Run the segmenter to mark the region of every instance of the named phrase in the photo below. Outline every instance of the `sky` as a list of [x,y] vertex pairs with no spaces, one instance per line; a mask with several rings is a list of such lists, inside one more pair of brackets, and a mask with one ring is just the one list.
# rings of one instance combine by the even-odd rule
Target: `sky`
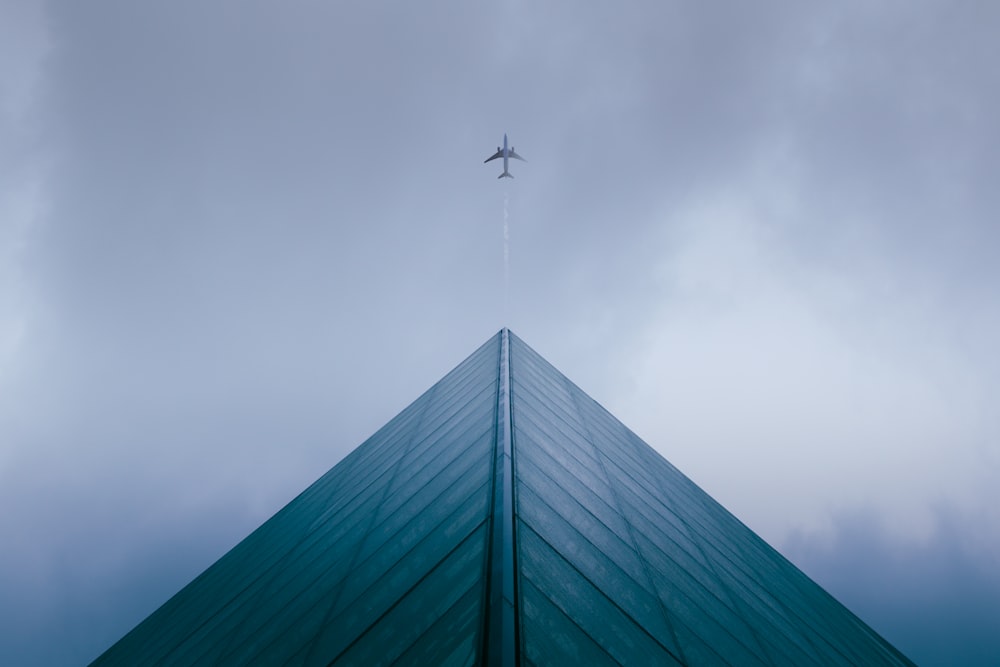
[[[988,665],[1000,662],[1000,266],[1000,68],[1000,5],[990,0],[951,0],[528,2],[187,1],[161,3],[0,0],[0,664],[82,664],[90,661],[338,461],[503,326],[507,326],[890,641],[920,664]],[[524,157],[501,182],[498,162],[482,164],[506,134]],[[509,282],[503,279],[503,217],[509,225]]]

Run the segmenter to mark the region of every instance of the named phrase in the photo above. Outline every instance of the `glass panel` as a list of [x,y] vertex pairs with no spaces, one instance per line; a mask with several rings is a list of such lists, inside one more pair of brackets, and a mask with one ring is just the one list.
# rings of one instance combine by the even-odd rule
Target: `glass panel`
[[[593,585],[592,580],[583,576],[523,522],[519,522],[519,560],[522,580],[534,586],[599,646],[620,664],[638,664],[661,665],[678,664],[675,645],[670,637],[655,637],[636,622],[632,614],[627,613]],[[538,662],[547,650],[570,650],[566,647],[550,647],[528,646],[529,642],[538,644],[545,640],[536,633],[525,631],[525,651]]]
[[482,620],[480,614],[483,602],[483,582],[476,582],[460,600],[417,639],[415,643],[393,664],[402,667],[408,665],[423,667],[431,665],[438,667],[461,667],[475,665],[481,641],[480,632]]
[[[588,532],[586,536],[568,523],[554,511],[528,487],[522,486],[519,492],[519,519],[529,526],[578,571],[577,577],[582,575],[641,627],[666,646],[674,646],[664,615],[664,611],[635,554],[614,535],[595,520],[581,527]],[[522,564],[522,577],[527,571],[526,566]],[[519,543],[519,554],[523,547]]]
[[[659,638],[666,626],[679,641],[688,662],[700,664],[812,664],[816,662],[871,664],[906,664],[899,654],[662,457],[518,339],[511,334],[515,451],[518,479],[518,507],[527,544],[519,544],[519,553],[529,553],[532,538],[549,546],[573,572],[629,620]],[[525,618],[554,616],[542,600],[564,613],[560,623],[580,624],[587,604],[570,605],[544,586],[556,587],[574,577],[548,561],[553,570],[544,580],[529,579],[538,591],[524,584]],[[545,664],[549,651],[564,656],[525,627],[527,660]],[[667,623],[657,626],[647,594],[655,596],[665,609]],[[523,578],[542,576],[529,574],[529,565],[523,565]]]
[[[519,439],[518,448],[518,455],[524,454],[527,458],[535,460],[543,470],[551,468],[568,470],[589,487],[599,486],[594,490],[604,497],[610,493],[606,477],[602,474],[598,461],[576,443],[557,437],[535,428],[530,420],[518,419],[514,429],[515,439]],[[553,465],[545,465],[542,461],[551,461]],[[515,402],[515,411],[519,407]]]
[[[328,664],[332,662],[347,665],[367,665],[388,664],[404,653],[469,591],[475,587],[481,592],[486,544],[486,524],[484,523],[463,542],[394,604],[378,615],[374,624],[364,623],[366,630],[353,642],[344,641],[345,636],[352,637],[355,633],[345,633],[344,617],[340,616],[325,625],[323,633],[319,635],[306,664]],[[352,614],[370,616],[372,612],[366,603],[364,610],[358,610]],[[478,627],[473,624],[469,628],[478,631]],[[459,643],[465,638],[456,638]]]
[[[96,664],[148,664],[158,662],[245,662],[261,651],[269,651],[279,662],[309,646],[328,621],[332,603],[340,597],[345,605],[366,584],[380,589],[363,595],[387,608],[433,568],[485,518],[488,510],[490,465],[495,414],[499,342],[498,334],[425,393],[108,651]],[[474,569],[478,578],[486,565],[481,562]]]
[[[349,576],[341,604],[335,609],[342,609],[345,602],[354,600],[364,593],[364,606],[374,607],[379,599],[392,600],[395,590],[408,588],[410,579],[421,575],[456,543],[466,535],[471,528],[486,519],[489,500],[489,486],[484,484],[473,491],[466,501],[452,512],[443,511],[447,506],[437,507],[433,506],[424,514],[417,517],[412,525],[370,558],[357,566]],[[405,554],[404,558],[387,571],[384,566],[392,563],[395,556]],[[413,543],[413,550],[406,549]]]
[[491,450],[492,437],[485,439],[482,434],[493,435],[493,420],[495,411],[491,409],[478,415],[479,418],[462,425],[463,429],[442,434],[441,439],[434,442],[434,446],[428,455],[415,461],[400,474],[386,497],[379,514],[383,516],[395,511],[412,497],[416,492],[441,474],[447,474],[452,463],[460,458],[465,464],[468,454],[482,459],[483,467],[488,467]]
[[[538,490],[548,489],[551,485],[558,485],[563,495],[576,501],[594,515],[623,539],[628,539],[628,530],[624,520],[607,502],[610,491],[603,497],[597,493],[603,486],[596,483],[589,486],[549,457],[539,452],[528,455],[527,439],[521,433],[515,439],[518,452],[516,458],[517,474],[519,483],[527,484]],[[565,503],[550,498],[551,503],[560,506]]]
[[550,665],[621,665],[561,610],[557,607],[527,579],[521,579],[521,614],[523,651],[527,664]]
[[[696,664],[908,664],[900,654],[519,339],[510,334],[515,460],[522,664],[668,664],[675,660]],[[96,664],[326,662],[338,657],[345,664],[471,664],[481,657],[487,536],[496,416],[500,333],[474,353],[102,656]]]

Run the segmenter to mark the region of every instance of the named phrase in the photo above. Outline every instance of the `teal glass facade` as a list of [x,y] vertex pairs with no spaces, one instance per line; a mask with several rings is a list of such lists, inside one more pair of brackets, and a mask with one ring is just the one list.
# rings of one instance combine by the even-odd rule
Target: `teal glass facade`
[[519,339],[511,333],[511,397],[516,476],[518,562],[520,574],[521,651],[527,664],[847,665],[910,664],[906,658],[715,501]]
[[497,334],[384,427],[98,658],[97,665],[174,664],[502,665],[625,664],[749,665],[910,664],[908,660],[666,461],[514,335],[505,330]]

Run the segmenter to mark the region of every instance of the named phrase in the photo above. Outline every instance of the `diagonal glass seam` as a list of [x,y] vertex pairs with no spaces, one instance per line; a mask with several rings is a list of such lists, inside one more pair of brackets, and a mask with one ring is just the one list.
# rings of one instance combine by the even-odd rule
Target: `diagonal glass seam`
[[[346,606],[337,608],[339,601],[347,582],[346,578],[338,581],[336,589],[336,597],[330,604],[327,611],[324,615],[324,622],[320,625],[326,625],[328,620],[337,618],[349,605],[353,604],[371,590],[375,583],[370,584],[366,589],[356,592]],[[412,554],[416,550],[425,544],[429,538],[425,536],[413,544],[410,549],[400,555],[385,571],[389,571]],[[470,499],[484,492],[488,481],[484,481],[466,495],[459,505],[463,505]],[[455,513],[460,511],[461,507],[454,510],[431,528],[431,533],[437,530],[442,526],[448,524],[454,520]],[[378,550],[352,564],[352,568],[361,567],[377,555]],[[294,597],[283,605],[282,610],[294,605]],[[409,523],[397,529],[396,535],[407,529]],[[268,645],[279,640],[281,636],[276,636],[269,641]],[[445,492],[441,492],[431,503],[443,496]],[[309,584],[314,586],[319,577]],[[314,560],[320,560],[323,555],[319,555]],[[475,526],[481,525],[481,520]],[[313,649],[310,647],[310,656]]]
[[[408,595],[460,546],[479,530],[487,519],[483,517],[476,522],[458,542],[458,546],[454,547],[445,555],[439,559],[435,565],[409,588],[404,591],[397,600],[387,607],[381,615],[370,622],[341,652],[345,652],[365,635],[397,606],[403,598]],[[307,655],[314,655],[316,645],[321,639],[322,628],[330,622],[336,622],[349,607],[377,587],[377,582],[372,582],[363,590],[356,593],[347,606],[331,611],[327,611],[316,635],[310,640]],[[387,572],[397,567],[412,554],[429,542],[430,534],[454,521],[455,514],[462,509],[457,507],[450,514],[434,525],[430,532],[415,543],[388,568]],[[462,503],[484,492],[489,482],[485,481],[466,496]],[[280,641],[282,636],[278,635],[271,638],[266,645],[254,653],[254,661],[268,647]],[[287,608],[294,605],[290,602],[282,608]],[[318,601],[312,608],[320,606]]]
[[[454,554],[463,548],[469,540],[473,539],[486,521],[485,519],[478,522],[472,530],[453,547],[429,570],[421,576],[359,634],[348,643],[332,658],[328,660],[328,665],[332,665],[353,647],[357,644],[412,593],[419,588],[421,584],[437,571]],[[315,643],[310,648],[310,656],[314,652]]]
[[[707,572],[715,581],[727,600],[719,600],[725,604],[728,600],[728,606],[741,620],[759,647],[761,656],[773,664],[778,664],[776,657],[763,640],[758,629],[748,620],[752,617],[753,611],[731,589],[722,578],[713,559],[707,553],[687,522],[680,518],[680,522],[688,537],[707,565]],[[771,623],[766,619],[762,619],[762,623]],[[714,592],[709,593],[719,599]]]
[[[760,539],[715,501],[706,495],[665,459],[657,459],[682,481],[678,495],[671,493],[664,487],[665,481],[658,475],[651,477],[643,465],[644,453],[653,451],[645,442],[617,420],[612,414],[580,390],[569,380],[557,372],[562,381],[551,385],[548,389],[562,397],[571,398],[577,403],[580,420],[572,423],[550,406],[543,417],[560,424],[579,436],[584,423],[591,436],[579,438],[594,443],[595,429],[601,431],[600,435],[616,441],[624,440],[634,447],[616,451],[602,451],[600,462],[608,474],[613,469],[640,487],[658,489],[663,496],[654,493],[657,505],[683,523],[677,527],[687,536],[707,569],[704,573],[731,599],[734,591],[728,589],[719,572],[720,563],[709,559],[706,550],[710,548],[732,567],[732,571],[725,573],[739,585],[745,586],[738,576],[754,577],[746,568],[749,564],[730,551],[737,548],[731,542],[733,535],[718,534],[719,527],[714,524],[720,521],[735,521],[760,542]],[[817,625],[821,619],[813,614],[803,615],[794,602],[781,600],[780,596],[769,595],[766,599],[752,588],[745,588],[746,594],[758,600],[766,609],[766,616],[777,630],[781,623],[797,622],[806,627],[800,628],[789,637],[805,655],[815,656],[818,649],[814,639],[821,638],[824,645],[849,662],[852,653],[843,653],[849,645],[825,635],[830,633],[831,627]],[[530,359],[546,362],[514,335],[518,355],[523,351]],[[751,637],[746,638],[760,647],[763,642],[759,629],[750,626]],[[720,602],[738,616],[747,603],[736,605],[727,603],[716,595]],[[691,538],[695,525],[706,532],[700,541]],[[687,509],[689,516],[669,506],[680,501]],[[524,372],[518,372],[515,390],[521,391]],[[614,431],[620,432],[613,435],[607,425],[600,423],[600,416],[607,417]],[[799,598],[806,595],[794,582],[790,582]],[[769,644],[761,657],[773,655],[773,645]],[[587,398],[587,407],[595,408],[597,412],[584,409],[580,402]],[[771,546],[767,554],[760,554],[765,557],[775,550]],[[596,466],[598,461],[586,456]],[[869,630],[869,636],[878,634]]]
[[[625,511],[629,508],[629,503],[620,498],[606,463],[612,464],[624,476],[640,488],[644,488],[644,484],[610,457],[605,461],[606,454],[594,445],[592,419],[579,403],[579,397],[571,390],[582,424],[589,436],[587,441],[593,448],[601,469],[607,478],[612,495],[624,520],[634,550],[654,590],[658,590],[649,571],[650,567],[646,559],[642,554],[634,534],[634,526]],[[745,611],[734,601],[730,591],[722,583],[712,561],[704,552],[700,544],[695,539],[687,523],[678,518],[689,539],[706,563],[707,574],[713,578],[728,599],[728,602],[719,598],[714,591],[708,590],[708,594],[729,607],[744,623],[757,646],[757,654],[765,661],[775,665],[774,660],[765,647],[758,634],[750,624],[746,622]],[[654,483],[662,492],[662,484],[657,476],[653,476]],[[661,599],[661,607],[670,624],[669,613]],[[742,640],[733,634],[734,639],[742,644]],[[623,452],[624,457],[631,458],[627,452]]]
[[[432,388],[427,400],[416,421],[415,426],[407,439],[407,445],[399,458],[392,467],[390,475],[382,490],[380,500],[372,512],[362,537],[352,551],[351,559],[347,571],[353,571],[358,558],[379,518],[380,510],[387,500],[400,470],[404,468],[403,463],[414,450],[418,434],[428,412],[433,404],[438,392],[438,384]],[[324,617],[327,620],[336,608],[347,582],[346,578],[337,584]],[[315,646],[314,642],[310,650],[310,654]]]
[[[664,652],[684,664],[689,664],[683,656],[677,654],[669,647],[619,602],[608,595],[594,578],[586,573],[575,563],[570,560],[548,539],[526,521],[522,521],[523,526],[532,533],[554,553],[566,566],[570,568],[616,610],[643,635],[647,637]],[[583,629],[571,615],[570,611],[561,606],[535,584],[529,576],[525,579],[530,582],[551,602],[572,620],[587,636],[592,636],[588,631]],[[679,654],[681,650],[679,643],[676,648]],[[596,547],[593,543],[588,540],[589,545]],[[545,503],[544,498],[539,501]]]
[[[721,562],[706,549],[712,549],[718,554],[718,558],[728,562],[733,569],[729,574],[733,584],[742,586],[746,593],[772,609],[781,618],[787,621],[793,619],[797,621],[800,627],[794,630],[794,636],[786,631],[780,629],[774,621],[764,618],[762,622],[766,622],[783,634],[788,641],[801,640],[795,643],[804,649],[802,643],[807,646],[811,657],[819,662],[824,654],[815,642],[817,638],[835,650],[846,660],[850,661],[839,648],[833,646],[823,633],[778,596],[769,595],[773,604],[762,597],[757,591],[746,586],[736,574],[752,579],[753,574],[747,571],[735,551],[728,550],[737,548],[721,541],[718,545],[707,536],[708,530],[702,522],[697,522],[703,532],[695,531],[691,524],[697,521],[675,514],[691,541],[701,554],[721,588],[729,593],[734,601],[739,598],[732,587],[725,579],[719,569]],[[747,611],[753,611],[747,602],[741,600],[738,607],[732,608],[743,617],[746,624],[757,636],[759,642],[764,643],[749,621]],[[657,485],[663,490],[662,484],[657,480]]]
[[[773,663],[774,659],[757,632],[752,625],[746,622],[746,610],[743,605],[735,601],[731,592],[721,579],[712,559],[708,557],[687,521],[659,499],[665,510],[672,512],[707,565],[707,572],[720,586],[729,600],[728,607],[742,619],[758,647],[758,654],[766,660]],[[606,466],[606,454],[594,446],[592,418],[579,402],[579,397],[575,391],[576,387],[568,379],[564,378],[567,391],[572,398],[580,418],[581,424],[589,436],[584,438],[594,449],[597,460],[609,483],[616,503],[621,504]],[[632,472],[623,467],[622,463],[607,456],[607,461],[616,467],[624,477],[640,487],[645,486]],[[653,484],[669,498],[669,494],[663,486],[662,480],[657,476],[652,476]],[[627,452],[620,452],[625,460],[636,464],[636,459]],[[627,517],[623,514],[627,528],[630,532],[634,529]],[[648,567],[645,560],[639,555],[644,568]],[[726,600],[718,600],[726,605]],[[624,505],[620,509],[624,513]],[[605,409],[605,414],[610,415]],[[814,648],[811,642],[807,642]]]
[[532,587],[536,591],[538,596],[542,598],[555,608],[562,617],[565,618],[567,623],[578,630],[581,634],[592,642],[593,647],[607,657],[608,662],[618,662],[605,646],[592,637],[588,631],[580,624],[579,620],[569,613],[562,607],[555,602],[550,595],[543,591],[529,576],[523,578],[525,591]]
[[[710,558],[697,538],[688,521],[664,504],[664,509],[673,513],[706,564],[708,573],[716,582],[728,600],[728,606],[742,621],[757,645],[759,657],[775,665],[775,659],[753,625],[747,621],[747,610],[745,605],[734,596],[717,571],[716,563]],[[570,392],[576,402],[582,423],[589,433],[593,434],[591,421],[592,419],[580,405],[578,395],[571,390],[575,387],[566,379]],[[629,471],[622,467],[621,463],[615,461],[609,457],[609,462],[631,481],[642,486],[641,482]],[[664,488],[662,479],[658,476],[652,476],[653,483],[661,492],[669,496],[669,492]],[[600,458],[601,467],[607,476],[608,471],[602,458]],[[626,459],[634,462],[634,458],[626,452],[622,452]],[[813,643],[806,637],[800,634],[815,651]],[[630,522],[626,517],[626,523],[630,531],[633,529]],[[719,599],[714,592],[709,592],[725,605],[725,600]],[[599,452],[595,446],[595,450],[599,457],[603,457],[605,453]],[[613,490],[616,501],[620,502]],[[645,560],[640,556],[645,568]],[[593,444],[593,438],[589,441]],[[642,442],[643,446],[649,446]]]
[[[671,638],[658,605],[666,608],[688,660],[702,664],[744,664],[767,659],[779,664],[912,664],[905,656],[505,327],[406,408],[96,659],[97,664],[244,662],[300,663],[309,655],[359,664],[380,662],[504,664],[504,649],[516,665],[540,665],[561,655],[560,662],[656,663],[656,655],[677,660],[677,647],[661,653]],[[492,591],[500,654],[495,661],[487,654]],[[336,592],[344,609],[331,614],[330,592]],[[509,555],[513,576],[504,577],[504,559]],[[642,584],[652,574],[653,590]]]
[[[584,570],[585,566],[576,557],[567,555],[556,546],[553,541],[543,535],[544,529],[532,520],[518,517],[519,525],[533,533],[584,580],[591,585],[596,593],[605,599],[621,613],[623,617],[639,629],[666,652],[679,659],[681,658],[637,615],[635,608],[627,609],[627,601],[618,598],[601,585],[601,580]],[[581,532],[530,485],[525,484],[525,489],[534,496],[533,500],[563,523],[576,534],[576,544],[585,546],[588,551],[601,553],[613,567],[618,569],[624,577],[651,600],[656,600],[656,594],[646,589],[617,561],[603,553],[600,547],[592,540]],[[525,575],[526,580],[532,580],[529,576]]]
[[[283,562],[300,557],[299,547],[310,540],[313,530],[306,533],[255,578],[240,590],[239,595],[231,598],[231,602],[190,631],[185,638],[185,642],[196,634],[206,624],[219,621],[219,617],[228,618],[238,609],[246,605],[250,605],[266,598],[274,581],[279,576],[276,570]],[[231,651],[233,642],[239,639],[240,633],[238,628],[228,633],[224,640],[225,644],[220,655],[226,655]],[[390,480],[396,475],[403,457],[393,466],[390,472]],[[422,420],[431,402],[427,402],[420,411],[418,421]],[[259,590],[245,597],[241,595],[257,585]],[[431,394],[436,393],[436,385],[427,393]],[[407,446],[412,446],[412,435]],[[363,545],[363,540],[358,549]],[[339,589],[336,596],[339,597]],[[233,603],[237,604],[234,609]]]
[[496,435],[494,446],[493,485],[490,519],[490,535],[486,597],[485,632],[483,648],[484,664],[494,667],[513,667],[519,664],[517,604],[515,552],[513,481],[513,443],[511,425],[511,408],[510,349],[509,332],[505,326],[501,331],[498,377]]
[[[574,407],[581,421],[581,425],[586,432],[585,440],[593,450],[597,461],[610,489],[613,501],[619,514],[624,520],[631,547],[647,580],[649,590],[653,591],[657,590],[648,562],[640,550],[631,521],[626,513],[624,505],[615,489],[615,485],[605,464],[601,450],[597,446],[593,438],[593,432],[587,420],[587,416],[581,406],[573,386],[568,379],[564,379]],[[673,620],[662,600],[658,600],[660,611],[671,634],[671,638],[675,644],[680,659],[684,664],[688,662],[684,654],[684,649],[677,635]]]
[[[565,516],[561,510],[557,509],[551,504],[541,498],[540,490],[531,484],[519,478],[518,484],[522,485],[537,496],[539,496],[539,502],[546,506],[553,514],[571,526],[571,521]],[[658,605],[663,603],[658,598],[660,592],[658,587],[653,590],[649,590],[643,586],[638,580],[619,563],[612,559],[611,562],[622,571],[623,575],[626,577],[636,586],[647,592],[652,598],[657,600]],[[581,504],[578,500],[573,500],[578,507],[596,521],[601,523],[610,530],[601,518],[596,516],[592,511]],[[631,612],[625,611],[623,606],[619,602],[613,603],[620,609],[638,626],[645,627],[640,619],[639,619]],[[581,533],[578,538],[581,542],[590,546],[593,550],[598,551],[602,550],[589,538]],[[531,522],[519,517],[519,521],[535,532],[540,534],[538,530],[533,526]],[[688,629],[688,631],[697,634],[691,627],[682,620],[678,619],[675,624],[675,629],[678,624]],[[560,484],[556,481],[545,472],[538,473],[555,486]],[[630,548],[625,538],[612,531],[612,532],[625,548]],[[582,573],[582,571],[578,566],[574,565],[575,569],[596,586],[596,582],[587,575]],[[746,646],[738,637],[732,635],[734,641]],[[610,595],[606,593],[601,593],[606,597],[611,599]],[[735,611],[731,612],[739,618],[739,614]],[[569,562],[572,562],[570,558],[562,557]],[[652,632],[647,630],[647,634],[654,636]],[[709,591],[705,594],[711,595],[715,595]],[[682,592],[679,594],[684,595],[690,599],[692,599]],[[682,645],[677,648],[683,650]],[[638,558],[636,562],[642,562]],[[670,558],[668,554],[664,557]],[[768,659],[766,662],[773,662]],[[727,631],[723,626],[723,631]],[[677,640],[681,639],[678,635]]]
[[[412,660],[406,660],[407,654],[426,639],[426,635],[434,632],[436,627],[440,625],[445,618],[459,607],[465,600],[465,598],[475,593],[482,585],[482,581],[476,581],[460,594],[456,599],[432,624],[426,628],[424,634],[413,639],[404,649],[400,651],[396,659],[392,664],[413,664]],[[476,642],[472,641],[472,646],[469,651],[463,654],[468,656],[464,661],[453,664],[465,665],[474,664],[474,660],[476,649]]]
[[[753,623],[749,622],[750,615],[755,613],[730,587],[720,573],[714,557],[707,552],[699,532],[694,530],[689,520],[665,505],[665,509],[672,512],[682,527],[691,543],[695,547],[706,564],[708,574],[713,577],[719,587],[728,598],[730,602],[729,606],[742,620],[763,651],[763,656],[774,664],[775,658]],[[805,619],[801,619],[791,608],[776,597],[772,596],[786,618],[791,615],[819,636],[824,634],[816,631]],[[809,634],[799,630],[796,634],[811,650],[811,657],[819,661],[822,654]],[[753,575],[748,573],[725,552],[713,544],[710,544],[720,556],[730,562],[732,566],[749,577]],[[656,476],[654,482],[661,492],[670,496],[664,487],[662,479]],[[772,621],[763,618],[762,622],[772,626],[779,632],[786,635],[786,639],[792,639],[788,634],[776,627]],[[748,589],[747,593],[759,598],[756,592]],[[700,522],[698,522],[703,531],[708,529]],[[733,581],[738,581],[735,576]]]

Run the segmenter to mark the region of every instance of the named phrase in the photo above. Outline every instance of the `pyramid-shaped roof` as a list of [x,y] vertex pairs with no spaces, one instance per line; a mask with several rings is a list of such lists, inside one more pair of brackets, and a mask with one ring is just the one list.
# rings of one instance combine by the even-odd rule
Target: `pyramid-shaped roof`
[[513,334],[502,330],[343,460],[99,657],[95,665],[175,664],[502,665],[531,664],[910,665],[910,661],[801,572]]

